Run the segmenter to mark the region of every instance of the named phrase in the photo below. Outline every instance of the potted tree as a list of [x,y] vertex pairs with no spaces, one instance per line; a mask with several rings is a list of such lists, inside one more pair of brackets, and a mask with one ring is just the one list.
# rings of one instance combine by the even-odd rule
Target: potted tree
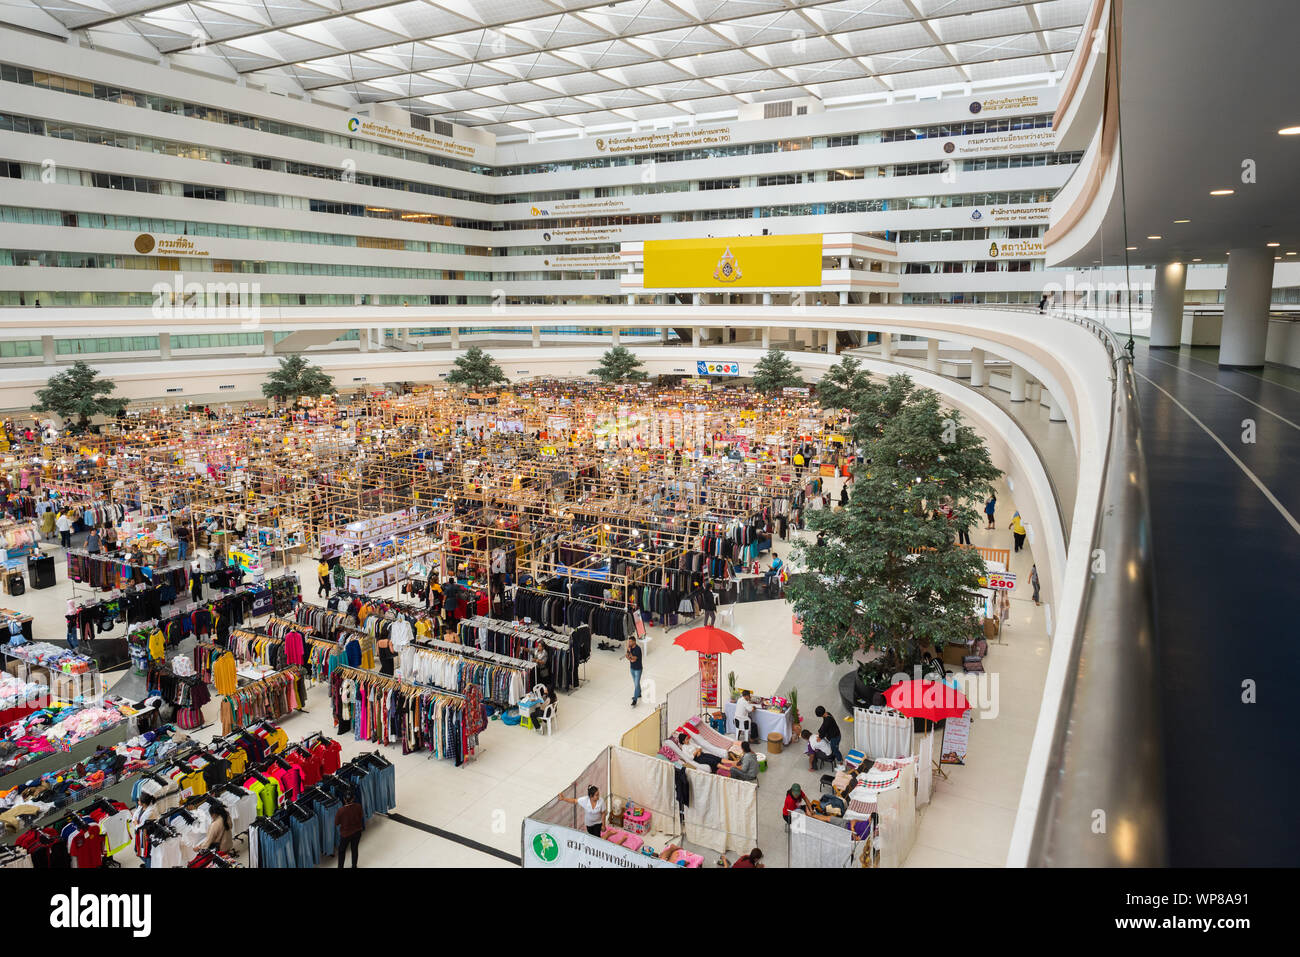
[[[948,641],[974,639],[972,618],[978,598],[978,579],[985,569],[978,551],[955,545],[952,525],[974,525],[978,519],[971,502],[984,502],[1001,472],[992,464],[984,440],[953,411],[942,407],[935,392],[917,388],[908,376],[896,374],[883,383],[873,382],[850,357],[824,379],[818,392],[824,407],[849,409],[851,443],[863,449],[865,463],[856,470],[854,493],[845,509],[809,513],[809,528],[826,534],[824,543],[798,545],[799,564],[806,572],[792,580],[788,592],[795,612],[803,620],[802,642],[825,650],[832,663],[856,662],[856,668],[841,679],[840,693],[848,706],[870,705],[899,672],[910,674],[928,646],[940,651]],[[944,499],[952,504],[955,516],[951,523],[937,508]]]

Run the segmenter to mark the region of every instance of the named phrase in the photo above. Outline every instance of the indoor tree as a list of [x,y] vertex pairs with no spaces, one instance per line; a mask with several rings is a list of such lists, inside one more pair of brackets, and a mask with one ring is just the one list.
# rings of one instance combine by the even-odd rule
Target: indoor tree
[[316,397],[334,393],[333,379],[318,367],[310,363],[300,354],[292,354],[281,359],[277,368],[270,372],[262,386],[263,396],[285,402],[292,400],[296,404],[299,399],[305,397]]
[[32,411],[57,414],[67,423],[70,432],[81,433],[90,429],[92,416],[99,415],[113,417],[122,414],[128,404],[125,399],[109,397],[116,389],[115,382],[98,378],[99,372],[78,359],[69,368],[50,377],[45,388],[36,390],[37,403],[31,406]]
[[602,356],[600,364],[597,368],[589,370],[590,374],[597,376],[601,382],[608,383],[628,382],[645,380],[647,376],[643,370],[643,364],[632,352],[622,345],[615,345]]
[[454,361],[453,368],[445,378],[449,384],[462,385],[475,390],[487,388],[496,384],[504,384],[509,380],[492,357],[477,346],[471,346],[465,353]]
[[756,363],[752,379],[755,390],[766,395],[779,394],[785,387],[798,387],[804,384],[802,376],[795,364],[780,349],[773,347]]
[[[883,383],[872,382],[864,372],[846,367],[842,380],[821,391],[822,402],[842,403],[850,412],[849,435],[864,454],[864,463],[856,469],[853,494],[846,509],[809,512],[809,528],[825,534],[824,544],[798,545],[799,564],[806,572],[792,579],[787,592],[803,624],[802,641],[811,647],[824,649],[834,664],[849,661],[861,649],[881,653],[859,668],[859,676],[867,687],[880,690],[896,672],[908,672],[929,648],[938,653],[948,641],[978,637],[979,627],[977,580],[985,569],[979,552],[955,545],[955,527],[977,522],[975,502],[983,502],[1001,473],[992,463],[983,440],[954,411],[942,407],[936,392],[917,388],[909,377],[896,374]],[[956,513],[951,523],[937,508],[948,500]]]

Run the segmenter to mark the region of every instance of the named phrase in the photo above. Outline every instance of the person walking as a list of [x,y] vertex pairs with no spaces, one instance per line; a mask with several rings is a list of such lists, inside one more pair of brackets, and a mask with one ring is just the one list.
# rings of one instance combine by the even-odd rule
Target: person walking
[[1040,582],[1035,563],[1031,568],[1029,579],[1030,584],[1032,588],[1032,599],[1037,607],[1040,603]]
[[318,579],[318,597],[328,597],[330,592],[330,569],[328,564],[322,556],[318,563],[317,569]]
[[987,518],[987,530],[994,530],[996,526],[995,520],[996,504],[996,495],[994,492],[988,499],[985,504],[984,510]]
[[847,507],[849,500],[848,484],[846,483],[841,486],[839,497],[839,504],[841,508]]
[[704,627],[713,627],[716,620],[716,613],[717,609],[716,600],[710,582],[705,581],[700,586],[697,592],[697,599],[705,617]]
[[1038,310],[1041,315],[1045,312],[1045,308],[1048,302],[1048,295],[1045,291],[1040,298],[1038,306]]
[[831,746],[831,756],[833,761],[837,763],[842,761],[842,755],[840,750],[841,732],[836,721],[827,709],[820,705],[815,708],[815,715],[822,720],[817,734]]
[[1018,553],[1022,550],[1026,537],[1026,530],[1021,519],[1020,513],[1016,511],[1010,524],[1009,527],[1013,532],[1014,544],[1014,551]]
[[339,843],[336,851],[338,868],[344,868],[344,851],[350,846],[351,850],[351,867],[356,869],[359,841],[365,826],[363,807],[357,798],[355,791],[350,791],[344,799],[344,803],[336,810],[335,823],[339,830]]
[[60,512],[56,520],[56,528],[60,535],[60,546],[66,549],[70,548],[71,544],[71,532],[72,524],[71,520],[66,512]]
[[586,797],[574,799],[561,794],[557,796],[560,801],[580,807],[583,814],[583,826],[590,835],[600,837],[602,832],[606,814],[606,808],[597,786],[591,784],[587,789]]
[[642,649],[638,644],[635,635],[629,637],[625,656],[629,662],[634,687],[631,705],[636,706],[641,696],[641,681],[643,656]]

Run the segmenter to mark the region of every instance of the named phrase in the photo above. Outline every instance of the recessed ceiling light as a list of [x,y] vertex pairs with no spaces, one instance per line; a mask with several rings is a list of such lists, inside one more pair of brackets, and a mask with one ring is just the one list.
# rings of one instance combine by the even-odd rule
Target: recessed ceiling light
[[1219,189],[1210,191],[1210,195],[1214,196],[1231,195],[1235,192],[1233,189]]
[[1278,130],[1278,134],[1286,136],[1295,135],[1300,135],[1300,126],[1293,126],[1287,127]]
[[1185,224],[1191,221],[1187,219],[1174,220],[1174,224]]
[[1192,262],[1202,262],[1201,258],[1194,258],[1193,257]]
[[1280,243],[1276,242],[1270,242],[1266,244],[1267,247],[1272,248],[1280,246]]
[[1135,246],[1129,246],[1125,249],[1130,251],[1135,250],[1139,247]]
[[1285,254],[1289,256],[1294,256],[1298,254],[1294,251],[1289,251]]
[[1146,237],[1150,240],[1157,240],[1162,239],[1162,236],[1158,235],[1150,235]]

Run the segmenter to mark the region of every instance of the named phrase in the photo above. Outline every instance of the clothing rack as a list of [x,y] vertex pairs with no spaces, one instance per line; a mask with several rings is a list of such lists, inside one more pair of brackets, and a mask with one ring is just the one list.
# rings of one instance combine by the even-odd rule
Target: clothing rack
[[[473,682],[481,688],[485,700],[503,707],[514,706],[534,684],[531,676],[537,667],[535,662],[436,639],[416,639],[401,650],[402,674],[409,681],[419,673],[419,652],[423,651],[453,659],[470,667],[457,669],[457,682]],[[430,681],[436,687],[459,691],[461,687],[450,687],[447,681]],[[431,673],[438,674],[436,667]]]
[[282,670],[239,687],[233,694],[221,697],[221,718],[223,734],[229,734],[234,728],[243,726],[254,720],[281,717],[295,710],[303,710],[306,694],[305,677],[298,666],[290,666]]

